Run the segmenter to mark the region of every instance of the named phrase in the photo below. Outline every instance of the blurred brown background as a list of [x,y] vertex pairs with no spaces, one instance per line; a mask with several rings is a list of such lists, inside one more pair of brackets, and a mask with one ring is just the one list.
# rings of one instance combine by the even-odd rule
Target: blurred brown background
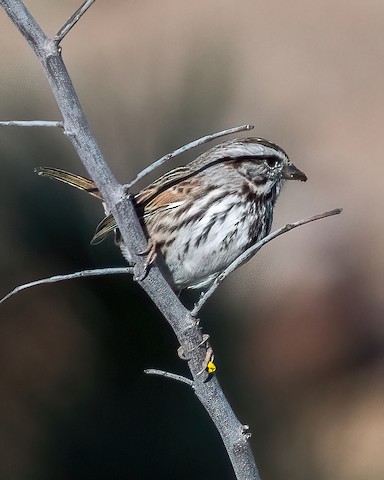
[[[211,334],[221,382],[240,420],[251,425],[253,447],[263,479],[368,480],[384,479],[384,354],[383,289],[384,255],[382,130],[384,111],[384,4],[383,0],[263,1],[120,1],[97,2],[63,42],[63,55],[96,138],[118,179],[125,182],[156,158],[204,134],[244,123],[254,123],[254,134],[277,142],[309,177],[307,184],[287,184],[275,211],[275,226],[335,207],[344,207],[343,215],[300,228],[266,246],[260,254],[225,282],[203,313],[204,329]],[[157,478],[234,478],[217,433],[187,387],[144,375],[143,368],[156,367],[186,374],[186,368],[177,357],[175,337],[150,303],[129,279],[109,278],[77,281],[35,288],[22,293],[0,307],[0,440],[0,476],[4,480]],[[112,241],[90,248],[89,241],[102,214],[99,204],[84,194],[33,175],[34,166],[49,165],[84,174],[71,145],[59,130],[1,128],[0,229],[1,296],[20,283],[80,269],[124,264]],[[1,10],[0,119],[61,119],[38,61],[19,33]],[[52,36],[81,3],[71,0],[28,0],[27,5],[47,33]]]

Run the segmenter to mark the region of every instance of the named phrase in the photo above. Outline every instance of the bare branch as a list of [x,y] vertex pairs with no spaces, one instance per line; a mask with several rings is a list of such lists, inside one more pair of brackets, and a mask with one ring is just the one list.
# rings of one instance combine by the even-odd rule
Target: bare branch
[[194,383],[192,380],[180,375],[176,374],[175,374],[161,370],[155,369],[148,369],[144,370],[144,373],[154,375],[156,375],[171,379],[184,383],[192,387],[193,387]]
[[124,188],[128,190],[140,180],[153,171],[171,159],[178,155],[186,152],[192,149],[221,137],[242,131],[250,130],[255,127],[252,125],[247,124],[228,129],[204,136],[181,147],[172,152],[165,155],[144,169],[138,174],[134,180],[124,186]]
[[64,126],[63,122],[59,121],[36,121],[38,120],[32,121],[18,121],[14,120],[16,121],[0,121],[0,126],[4,126],[29,127],[53,127],[64,128]]
[[191,312],[193,316],[196,316],[200,311],[203,306],[216,290],[218,287],[227,276],[240,266],[246,262],[260,250],[263,246],[279,236],[295,228],[327,217],[337,215],[341,213],[343,209],[340,208],[318,214],[311,217],[288,224],[274,231],[252,246],[241,255],[219,275],[207,291],[203,293]]
[[96,276],[112,275],[121,274],[133,274],[133,267],[118,267],[116,268],[102,268],[98,269],[86,270],[81,271],[70,274],[58,275],[34,281],[24,284],[20,285],[15,288],[0,300],[0,304],[4,302],[11,297],[16,294],[23,290],[36,286],[49,283],[53,283],[63,281],[81,278],[84,278]]
[[80,19],[95,1],[96,0],[86,0],[82,6],[71,16],[59,31],[53,38],[54,42],[58,45],[62,41],[65,36]]

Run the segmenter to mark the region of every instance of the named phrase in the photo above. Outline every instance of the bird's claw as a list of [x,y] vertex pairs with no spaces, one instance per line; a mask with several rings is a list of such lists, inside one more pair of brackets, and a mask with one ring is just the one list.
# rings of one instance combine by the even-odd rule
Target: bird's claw
[[177,350],[179,358],[186,360],[190,360],[190,354],[197,349],[203,346],[207,347],[206,348],[206,353],[204,359],[202,363],[202,369],[196,375],[200,375],[205,372],[211,374],[216,371],[216,366],[214,363],[214,355],[212,347],[208,344],[210,336],[208,334],[204,334],[201,342],[186,353],[181,345]]
[[138,252],[137,255],[142,256],[146,255],[146,257],[143,269],[139,268],[136,263],[134,270],[134,280],[141,281],[145,279],[149,271],[150,267],[156,259],[157,255],[157,246],[155,242],[149,239],[146,247],[143,251]]

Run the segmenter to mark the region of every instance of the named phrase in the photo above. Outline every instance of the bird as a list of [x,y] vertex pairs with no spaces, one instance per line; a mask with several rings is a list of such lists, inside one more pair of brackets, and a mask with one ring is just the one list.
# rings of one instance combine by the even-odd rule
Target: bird
[[[148,241],[146,265],[150,266],[155,261],[174,290],[208,288],[220,274],[241,254],[268,234],[272,224],[274,207],[286,180],[307,181],[307,176],[291,162],[283,149],[274,143],[262,138],[247,137],[227,140],[208,150],[189,163],[171,170],[137,193],[133,198],[135,208]],[[103,197],[92,180],[60,169],[48,167],[37,167],[36,171],[38,175],[50,177],[85,191],[103,202]],[[116,242],[124,253],[124,245],[114,218],[109,212],[99,224],[91,243],[96,244],[102,241],[112,232],[116,233]]]

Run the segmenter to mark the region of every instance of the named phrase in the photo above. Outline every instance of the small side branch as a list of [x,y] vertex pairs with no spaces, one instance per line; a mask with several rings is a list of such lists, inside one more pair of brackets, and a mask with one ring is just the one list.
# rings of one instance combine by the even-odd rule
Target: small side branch
[[72,28],[80,19],[95,1],[96,0],[86,0],[82,6],[71,16],[59,31],[54,37],[53,39],[56,44],[59,44],[67,34]]
[[18,121],[14,120],[16,121],[0,121],[0,126],[4,126],[31,127],[53,127],[64,128],[64,126],[63,122],[59,121]]
[[156,375],[160,376],[174,380],[184,383],[190,386],[191,387],[193,387],[194,383],[192,380],[180,375],[176,374],[175,374],[161,370],[155,369],[148,369],[144,370],[144,373],[152,375]]
[[84,278],[96,276],[112,275],[121,274],[133,274],[133,267],[122,267],[120,268],[102,268],[98,269],[86,270],[81,271],[70,274],[52,276],[47,278],[34,281],[21,285],[15,288],[0,300],[0,304],[2,303],[14,295],[25,289],[44,284],[76,279],[80,278]]
[[318,214],[311,217],[288,224],[272,232],[247,250],[241,255],[218,276],[211,286],[201,297],[191,312],[192,316],[196,316],[206,302],[212,295],[225,278],[237,268],[246,262],[260,250],[263,246],[277,237],[295,228],[327,217],[337,215],[342,212],[341,207],[333,210]]
[[252,125],[247,124],[228,129],[204,136],[181,147],[172,152],[167,154],[151,164],[151,165],[142,170],[132,181],[123,187],[128,190],[140,180],[153,171],[171,159],[178,155],[186,152],[196,147],[204,144],[221,137],[242,131],[250,130],[255,127]]

